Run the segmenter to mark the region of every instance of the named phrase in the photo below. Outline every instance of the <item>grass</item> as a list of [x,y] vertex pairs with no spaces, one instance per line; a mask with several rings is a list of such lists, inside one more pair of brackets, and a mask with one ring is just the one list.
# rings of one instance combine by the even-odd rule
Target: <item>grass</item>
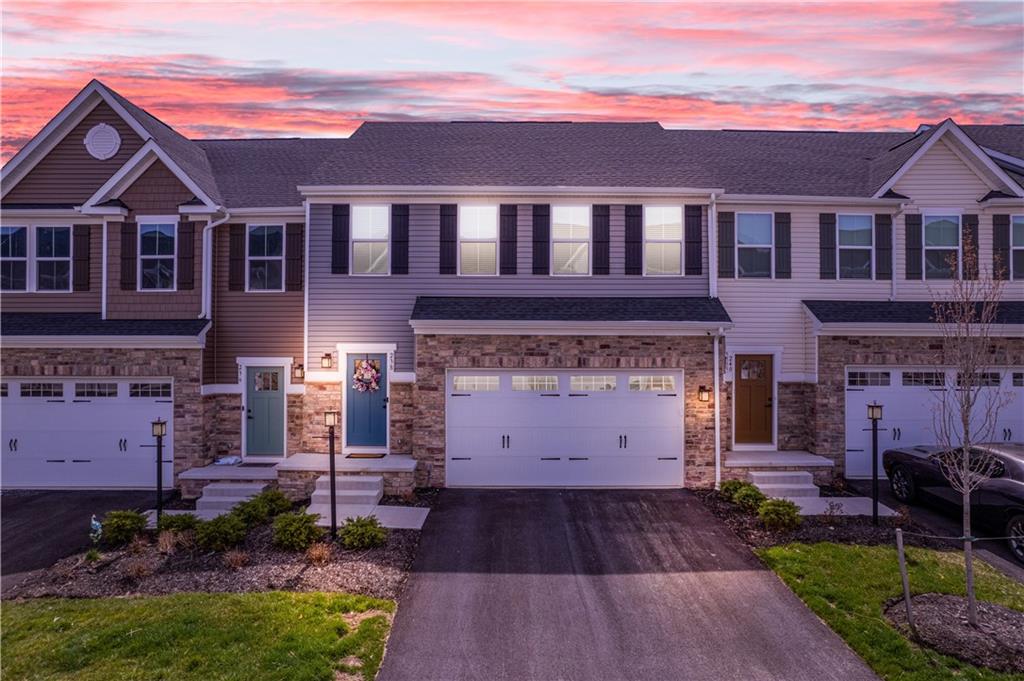
[[337,670],[372,681],[381,663],[394,602],[344,594],[272,592],[244,594],[188,594],[146,598],[48,599],[4,603],[1,616],[3,653],[0,674],[5,681],[32,679],[91,681],[172,679],[176,681],[223,680],[254,681],[288,679],[308,681],[334,679]]
[[[940,679],[1000,681],[1020,678],[979,668],[915,646],[884,619],[883,608],[886,601],[902,594],[896,551],[892,547],[845,545],[821,543],[812,545],[794,544],[761,549],[759,555],[801,599],[857,652],[881,678],[892,681],[934,681]],[[908,567],[912,593],[935,592],[964,595],[964,575],[962,555],[957,553],[908,548]],[[1024,611],[1024,586],[1006,577],[981,561],[975,560],[977,598]]]

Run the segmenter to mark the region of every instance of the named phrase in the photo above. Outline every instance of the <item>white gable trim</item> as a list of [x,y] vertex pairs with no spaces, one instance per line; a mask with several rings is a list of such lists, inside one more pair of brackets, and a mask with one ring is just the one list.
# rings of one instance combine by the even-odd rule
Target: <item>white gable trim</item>
[[941,124],[939,128],[874,194],[874,198],[879,198],[892,188],[939,140],[947,134],[951,135],[973,155],[974,160],[1000,180],[1017,196],[1024,197],[1024,189],[1013,180],[994,162],[990,156],[956,125],[952,119],[948,119]]

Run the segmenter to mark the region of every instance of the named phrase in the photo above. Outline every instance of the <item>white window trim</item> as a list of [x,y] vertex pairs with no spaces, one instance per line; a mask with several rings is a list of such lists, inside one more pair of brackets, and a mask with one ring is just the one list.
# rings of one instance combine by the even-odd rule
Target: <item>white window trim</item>
[[[457,249],[457,276],[461,276],[473,278],[482,277],[494,277],[500,275],[500,243],[501,221],[501,208],[498,204],[475,203],[471,204],[459,204],[456,211]],[[463,238],[461,231],[462,208],[480,208],[482,207],[494,207],[496,216],[496,229],[494,238]],[[495,270],[492,274],[482,273],[462,273],[462,245],[464,243],[495,243]]]
[[[178,238],[178,223],[180,216],[139,216],[137,220],[136,249],[136,271],[137,291],[141,293],[172,293],[177,292],[177,278],[178,270],[177,255],[179,243]],[[162,224],[173,224],[174,250],[172,256],[144,256],[141,251],[143,225],[160,225]],[[147,259],[165,259],[169,257],[173,257],[173,265],[171,277],[172,283],[171,288],[142,288],[142,260]]]
[[[280,293],[285,291],[285,259],[287,246],[286,231],[286,226],[282,224],[268,223],[246,223],[245,293]],[[255,256],[255,259],[262,261],[279,260],[281,263],[281,283],[280,288],[256,289],[251,288],[250,283],[250,268],[252,257],[249,252],[250,236],[250,230],[257,227],[275,227],[281,229],[282,241],[282,250],[280,256]]]
[[1016,251],[1024,251],[1024,242],[1018,245],[1014,244],[1013,237],[1014,232],[1013,230],[1014,220],[1017,219],[1024,221],[1024,214],[1010,215],[1010,223],[1009,246],[1010,244],[1009,262],[1005,264],[1008,280],[1013,280],[1024,279],[1024,270],[1018,273],[1013,270],[1014,255]]
[[[776,275],[775,268],[775,245],[774,241],[775,227],[775,214],[772,212],[758,211],[747,211],[743,212],[737,212],[735,216],[734,235],[734,270],[736,280],[747,279],[754,281],[768,279],[775,279]],[[740,245],[739,240],[739,224],[741,215],[769,215],[771,219],[770,236],[770,242],[767,246],[770,250],[770,277],[745,277],[740,274],[739,261],[739,253],[741,248],[763,248],[767,245]]]
[[[928,281],[927,260],[927,251],[947,251],[953,248],[948,246],[927,246],[927,226],[929,217],[956,217],[958,222],[957,234],[958,242],[955,248],[957,255],[957,266],[956,271],[951,279],[932,279],[932,281],[950,281],[962,278],[963,238],[963,230],[962,211],[958,210],[931,210],[926,213],[922,213],[922,223],[921,244],[922,248],[921,261],[921,281]],[[979,244],[974,245],[979,249]]]
[[[353,204],[350,211],[349,268],[351,276],[370,277],[385,277],[391,275],[393,250],[392,241],[391,204]],[[355,239],[355,230],[354,219],[356,207],[365,208],[384,208],[386,213],[388,230],[386,239]],[[361,243],[387,243],[387,271],[383,273],[361,273],[355,271],[355,261],[354,252],[356,242]]]
[[[29,293],[48,294],[66,294],[74,292],[74,225],[70,223],[58,222],[7,224],[2,225],[6,227],[26,229],[26,256],[22,258],[3,258],[4,261],[24,261],[26,265],[26,285],[24,289],[18,289],[2,290],[4,295]],[[41,228],[65,228],[69,230],[69,256],[65,258],[40,258],[36,255],[37,241],[37,231]],[[42,290],[38,288],[38,269],[37,264],[39,260],[46,261],[58,261],[67,260],[69,264],[69,276],[68,289]]]
[[[670,204],[643,204],[642,209],[642,275],[658,278],[685,277],[685,245],[686,223],[685,209],[682,205]],[[681,229],[679,239],[647,239],[647,208],[676,208],[680,210]],[[658,244],[671,244],[678,243],[680,247],[679,256],[679,273],[653,274],[647,271],[647,243]]]
[[[853,281],[874,281],[877,275],[876,267],[875,219],[874,214],[866,213],[850,213],[838,213],[836,216],[836,232],[835,236],[836,250],[836,261],[835,268],[837,281],[845,279]],[[839,224],[841,216],[869,217],[871,221],[870,236],[871,234],[871,244],[868,246],[842,246],[840,240],[840,228]],[[846,277],[842,277],[840,253],[843,249],[848,250],[862,250],[867,249],[870,254],[870,277],[863,279]]]
[[[593,206],[589,204],[560,204],[551,206],[549,229],[550,229],[549,248],[549,268],[550,276],[576,278],[593,276]],[[587,240],[577,239],[555,239],[554,234],[554,213],[556,208],[581,208],[586,209],[588,230],[588,236]],[[554,250],[555,243],[588,243],[587,271],[585,274],[559,273],[555,271]]]

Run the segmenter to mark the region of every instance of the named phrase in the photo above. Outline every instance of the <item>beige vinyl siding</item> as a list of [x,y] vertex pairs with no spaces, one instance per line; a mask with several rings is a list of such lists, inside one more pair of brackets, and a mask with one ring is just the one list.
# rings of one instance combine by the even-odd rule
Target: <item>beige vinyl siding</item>
[[[0,308],[5,312],[37,312],[41,313],[62,312],[81,312],[100,313],[101,307],[103,224],[93,222],[90,226],[89,291],[53,292],[3,292],[0,296]],[[37,217],[23,220],[13,219],[4,221],[5,225],[26,225],[49,226],[55,223]],[[88,224],[82,221],[75,221],[75,224]],[[55,224],[68,224],[65,220]]]

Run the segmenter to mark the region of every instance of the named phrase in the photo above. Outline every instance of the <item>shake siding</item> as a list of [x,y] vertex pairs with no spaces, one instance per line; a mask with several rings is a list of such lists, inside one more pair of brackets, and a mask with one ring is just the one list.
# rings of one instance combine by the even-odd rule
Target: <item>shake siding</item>
[[[102,264],[102,242],[103,224],[94,222],[90,227],[89,290],[56,293],[46,292],[29,293],[25,292],[4,292],[0,297],[0,308],[5,312],[84,312],[99,313],[101,308]],[[16,225],[26,224],[44,226],[49,224],[46,220],[31,219],[23,221],[7,220],[3,224]],[[76,221],[76,224],[88,224],[83,221]]]
[[[520,200],[517,213],[518,241],[517,274],[486,277],[468,277],[438,274],[440,204],[411,204],[410,210],[409,274],[380,277],[331,274],[331,206],[326,204],[310,205],[309,357],[306,366],[316,368],[323,352],[333,351],[337,343],[397,343],[396,370],[413,371],[414,337],[409,319],[416,297],[430,295],[498,296],[502,295],[571,296],[708,296],[706,228],[702,276],[666,277],[625,276],[624,271],[624,204],[611,205],[610,214],[610,275],[582,277],[553,277],[532,274],[532,203],[558,204],[559,200],[546,198]],[[567,200],[563,203],[581,204],[608,203],[600,197]],[[488,200],[463,198],[462,202],[510,203],[498,198]],[[460,203],[459,197],[444,198],[444,203]],[[381,203],[401,203],[403,199],[392,199]]]
[[[3,199],[4,203],[83,203],[127,161],[143,145],[143,141],[105,102],[101,102],[22,179]],[[85,148],[84,139],[89,130],[98,123],[105,123],[115,128],[121,137],[121,144],[118,153],[110,159],[100,160],[93,158]]]

